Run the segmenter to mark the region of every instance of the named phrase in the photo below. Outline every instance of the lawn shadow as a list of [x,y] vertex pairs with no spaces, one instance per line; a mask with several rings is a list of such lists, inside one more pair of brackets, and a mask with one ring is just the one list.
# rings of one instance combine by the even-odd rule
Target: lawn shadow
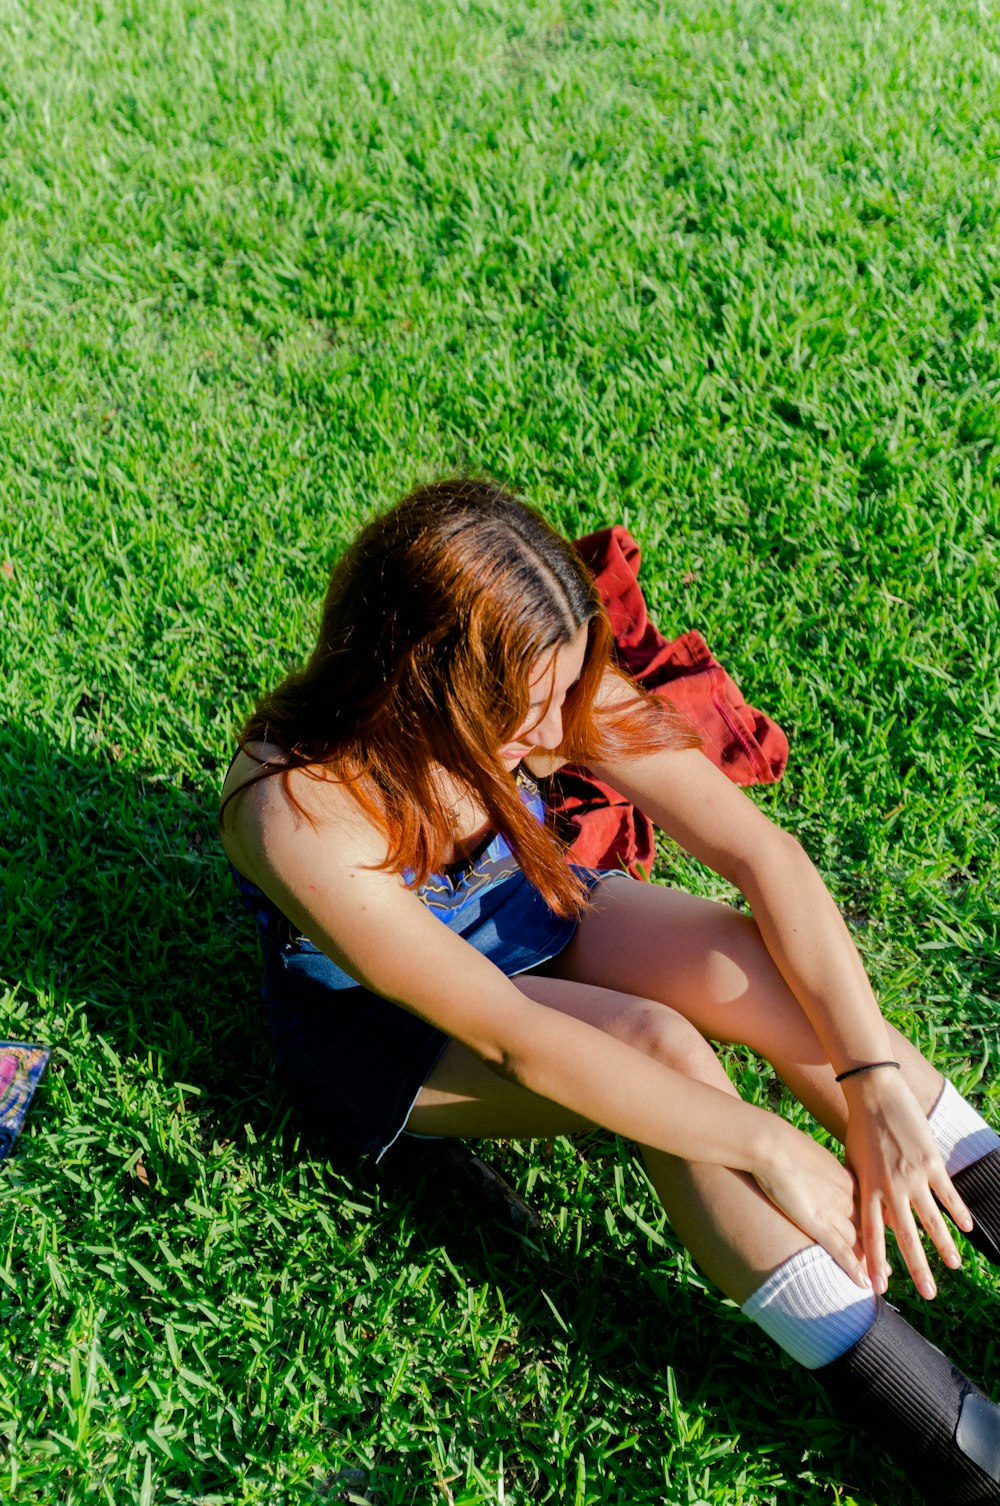
[[0,774],[4,789],[0,891],[0,973],[13,995],[3,1030],[34,1036],[55,1048],[53,1060],[92,1035],[101,1037],[121,1061],[154,1059],[164,1077],[195,1087],[219,1130],[234,1139],[247,1121],[261,1130],[273,1119],[266,1041],[257,1020],[258,974],[251,921],[243,910],[217,840],[214,795],[127,764],[55,746],[49,737],[7,724],[0,753]]

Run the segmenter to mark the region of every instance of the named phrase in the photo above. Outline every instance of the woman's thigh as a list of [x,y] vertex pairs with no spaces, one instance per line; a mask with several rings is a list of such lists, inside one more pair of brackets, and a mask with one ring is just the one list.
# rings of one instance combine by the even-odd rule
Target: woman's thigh
[[601,884],[567,948],[540,970],[549,976],[634,992],[668,1005],[710,1039],[747,1045],[765,1057],[791,1058],[805,1067],[825,1065],[826,1057],[806,1016],[771,958],[753,919],[723,904],[655,884],[615,878]]
[[[591,1128],[593,1122],[500,1076],[459,1042],[450,1041],[424,1084],[407,1121],[407,1130],[417,1134],[479,1138],[519,1138],[548,1137]],[[657,1001],[586,983],[527,973],[512,979],[522,992],[544,1006],[575,1016],[661,1063],[730,1092],[735,1091],[712,1050],[686,1019]]]

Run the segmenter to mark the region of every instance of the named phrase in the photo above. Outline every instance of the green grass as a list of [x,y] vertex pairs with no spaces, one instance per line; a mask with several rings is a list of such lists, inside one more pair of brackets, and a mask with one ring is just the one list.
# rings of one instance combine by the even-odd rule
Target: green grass
[[[644,3],[373,4],[213,0],[0,2],[0,633],[2,664],[2,1034],[51,1041],[53,1061],[18,1149],[2,1173],[0,1432],[6,1493],[19,1503],[518,1503],[900,1503],[907,1489],[861,1440],[843,1441],[812,1388],[700,1280],[679,1249],[630,1153],[608,1137],[496,1148],[495,1158],[542,1215],[540,1236],[519,1241],[438,1183],[327,1166],[272,1099],[255,1011],[255,951],[214,838],[215,792],[251,698],[306,649],[329,564],[360,520],[417,481],[466,467],[513,483],[570,533],[626,520],[643,542],[646,592],[666,632],[698,626],[748,695],[791,731],[793,758],[783,783],[757,797],[808,846],[843,906],[887,1010],[999,1119],[997,1007],[998,601],[998,24],[989,7],[694,0],[677,10]],[[926,1313],[896,1288],[905,1311],[996,1389],[997,1280],[973,1257]],[[722,896],[726,885],[675,852],[663,852],[659,875]],[[734,1054],[733,1067],[750,1096],[775,1097],[768,1072]]]

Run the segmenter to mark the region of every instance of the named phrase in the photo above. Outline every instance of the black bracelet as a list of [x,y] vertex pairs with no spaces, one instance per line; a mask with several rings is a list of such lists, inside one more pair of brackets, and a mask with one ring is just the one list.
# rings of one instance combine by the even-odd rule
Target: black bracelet
[[848,1078],[880,1068],[889,1067],[901,1070],[900,1062],[891,1060],[868,1063],[848,1070],[835,1076],[835,1082],[839,1084]]

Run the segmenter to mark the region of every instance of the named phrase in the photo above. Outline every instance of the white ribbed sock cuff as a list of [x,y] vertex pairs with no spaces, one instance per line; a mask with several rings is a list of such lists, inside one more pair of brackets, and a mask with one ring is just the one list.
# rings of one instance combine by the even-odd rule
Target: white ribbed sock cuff
[[742,1306],[742,1312],[773,1338],[789,1355],[810,1370],[828,1364],[852,1347],[869,1329],[877,1314],[877,1298],[859,1287],[821,1246],[813,1245],[797,1253],[770,1275]]
[[941,1095],[928,1117],[928,1124],[950,1177],[1000,1147],[1000,1138],[976,1110],[964,1099],[951,1082],[946,1080]]

